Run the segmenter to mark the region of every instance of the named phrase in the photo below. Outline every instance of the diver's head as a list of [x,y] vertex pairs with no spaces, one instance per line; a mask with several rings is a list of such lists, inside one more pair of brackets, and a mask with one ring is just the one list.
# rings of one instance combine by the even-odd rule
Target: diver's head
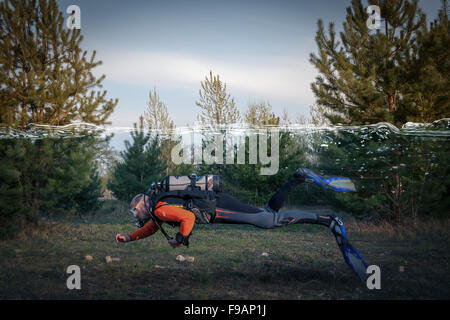
[[[137,194],[132,200],[130,204],[130,208],[129,212],[137,219],[137,221],[136,225],[140,227],[148,221],[149,221],[151,217],[150,216],[146,208],[144,200],[144,195],[142,194]],[[147,200],[148,202],[148,197]]]

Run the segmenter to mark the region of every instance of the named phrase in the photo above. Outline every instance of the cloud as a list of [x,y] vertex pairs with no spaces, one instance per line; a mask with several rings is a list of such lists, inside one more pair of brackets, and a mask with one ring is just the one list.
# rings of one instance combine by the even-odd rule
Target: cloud
[[313,100],[313,95],[310,88],[310,84],[314,79],[316,72],[309,62],[292,57],[266,57],[253,60],[249,57],[244,57],[240,60],[215,60],[191,55],[166,52],[133,52],[108,50],[106,54],[102,53],[103,64],[96,70],[101,74],[106,74],[108,80],[120,83],[144,86],[150,88],[155,87],[183,87],[199,89],[200,83],[211,70],[215,74],[219,74],[222,81],[226,82],[228,88],[232,94],[246,95],[263,99],[275,98],[281,100],[309,105]]

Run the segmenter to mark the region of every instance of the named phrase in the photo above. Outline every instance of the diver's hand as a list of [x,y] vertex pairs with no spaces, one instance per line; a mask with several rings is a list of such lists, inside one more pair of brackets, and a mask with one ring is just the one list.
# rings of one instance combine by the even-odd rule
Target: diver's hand
[[131,240],[129,236],[128,235],[120,234],[116,234],[115,239],[116,243],[121,242],[129,242]]
[[177,242],[176,239],[170,239],[169,241],[168,239],[168,243],[173,247],[171,248],[175,248],[181,246],[182,246],[182,244]]

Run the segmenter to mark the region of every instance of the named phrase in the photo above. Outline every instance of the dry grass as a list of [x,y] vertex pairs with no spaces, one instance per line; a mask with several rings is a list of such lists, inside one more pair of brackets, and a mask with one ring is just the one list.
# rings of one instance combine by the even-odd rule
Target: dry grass
[[388,221],[371,222],[354,220],[350,221],[345,224],[347,231],[368,234],[384,234],[391,238],[403,239],[405,237],[410,237],[420,235],[424,235],[444,237],[448,237],[450,232],[450,219],[443,220],[439,219],[419,220],[421,219],[405,219],[402,224],[395,224]]
[[[249,299],[449,299],[449,221],[425,221],[400,225],[351,221],[350,217],[344,219],[351,242],[356,246],[368,263],[380,266],[382,273],[382,290],[369,290],[357,278],[346,265],[331,233],[327,229],[317,225],[298,225],[270,230],[264,230],[243,226],[196,227],[189,248],[171,249],[162,235],[158,234],[141,241],[116,245],[113,239],[116,232],[129,233],[135,230],[130,217],[126,216],[117,204],[109,203],[101,213],[88,219],[91,223],[87,224],[75,219],[68,221],[48,221],[26,226],[16,239],[0,240],[0,299]],[[73,264],[82,267],[82,290],[72,291],[66,289],[66,267]],[[185,263],[175,260],[178,254],[195,257],[195,263]],[[108,256],[117,259],[109,263],[104,258]],[[269,256],[263,256],[262,252],[268,252]],[[175,230],[168,230],[172,235]],[[86,256],[93,257],[87,261]]]
[[[450,219],[430,219],[424,220],[407,218],[400,224],[394,223],[387,221],[377,221],[379,222],[353,220],[345,221],[345,227],[348,232],[358,233],[368,235],[383,235],[392,238],[402,239],[406,237],[411,237],[419,235],[445,237],[449,237],[450,233]],[[60,225],[57,229],[55,226],[56,222],[43,222],[39,221],[31,224],[21,221],[20,226],[21,230],[16,237],[21,240],[37,238],[46,238],[53,233],[63,233],[67,230],[62,231]],[[125,209],[121,206],[119,209],[115,208],[111,216],[122,216]],[[92,228],[92,224],[86,224]],[[97,217],[97,219],[102,219],[102,217]]]
[[28,223],[22,220],[22,221],[18,222],[20,226],[20,231],[17,235],[17,240],[26,240],[38,238],[47,239],[50,235],[56,231],[55,224],[57,223],[51,223],[36,221],[38,222]]

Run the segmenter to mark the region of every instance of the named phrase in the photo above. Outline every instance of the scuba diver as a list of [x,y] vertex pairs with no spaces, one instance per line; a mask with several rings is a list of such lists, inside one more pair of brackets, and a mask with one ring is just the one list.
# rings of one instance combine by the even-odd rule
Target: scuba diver
[[[189,238],[195,223],[210,224],[248,224],[261,228],[268,229],[296,224],[315,224],[322,225],[330,229],[343,255],[345,261],[363,281],[366,277],[367,265],[356,249],[350,244],[346,235],[342,219],[336,215],[322,215],[300,210],[285,211],[279,212],[291,190],[302,183],[313,183],[320,187],[339,192],[352,192],[356,191],[354,184],[349,178],[341,177],[327,177],[321,176],[306,168],[298,168],[292,176],[269,200],[264,208],[258,208],[244,203],[226,193],[212,191],[213,178],[219,176],[205,176],[206,185],[197,182],[202,176],[189,176],[192,182],[190,186],[184,190],[170,191],[169,176],[159,184],[151,186],[153,191],[135,196],[131,202],[131,208],[130,212],[137,220],[138,230],[128,235],[118,233],[115,238],[116,242],[128,242],[143,239],[152,235],[160,229],[172,247],[189,246]],[[173,239],[162,228],[162,222],[174,226],[179,224],[179,231]],[[196,186],[196,182],[204,188]]]

